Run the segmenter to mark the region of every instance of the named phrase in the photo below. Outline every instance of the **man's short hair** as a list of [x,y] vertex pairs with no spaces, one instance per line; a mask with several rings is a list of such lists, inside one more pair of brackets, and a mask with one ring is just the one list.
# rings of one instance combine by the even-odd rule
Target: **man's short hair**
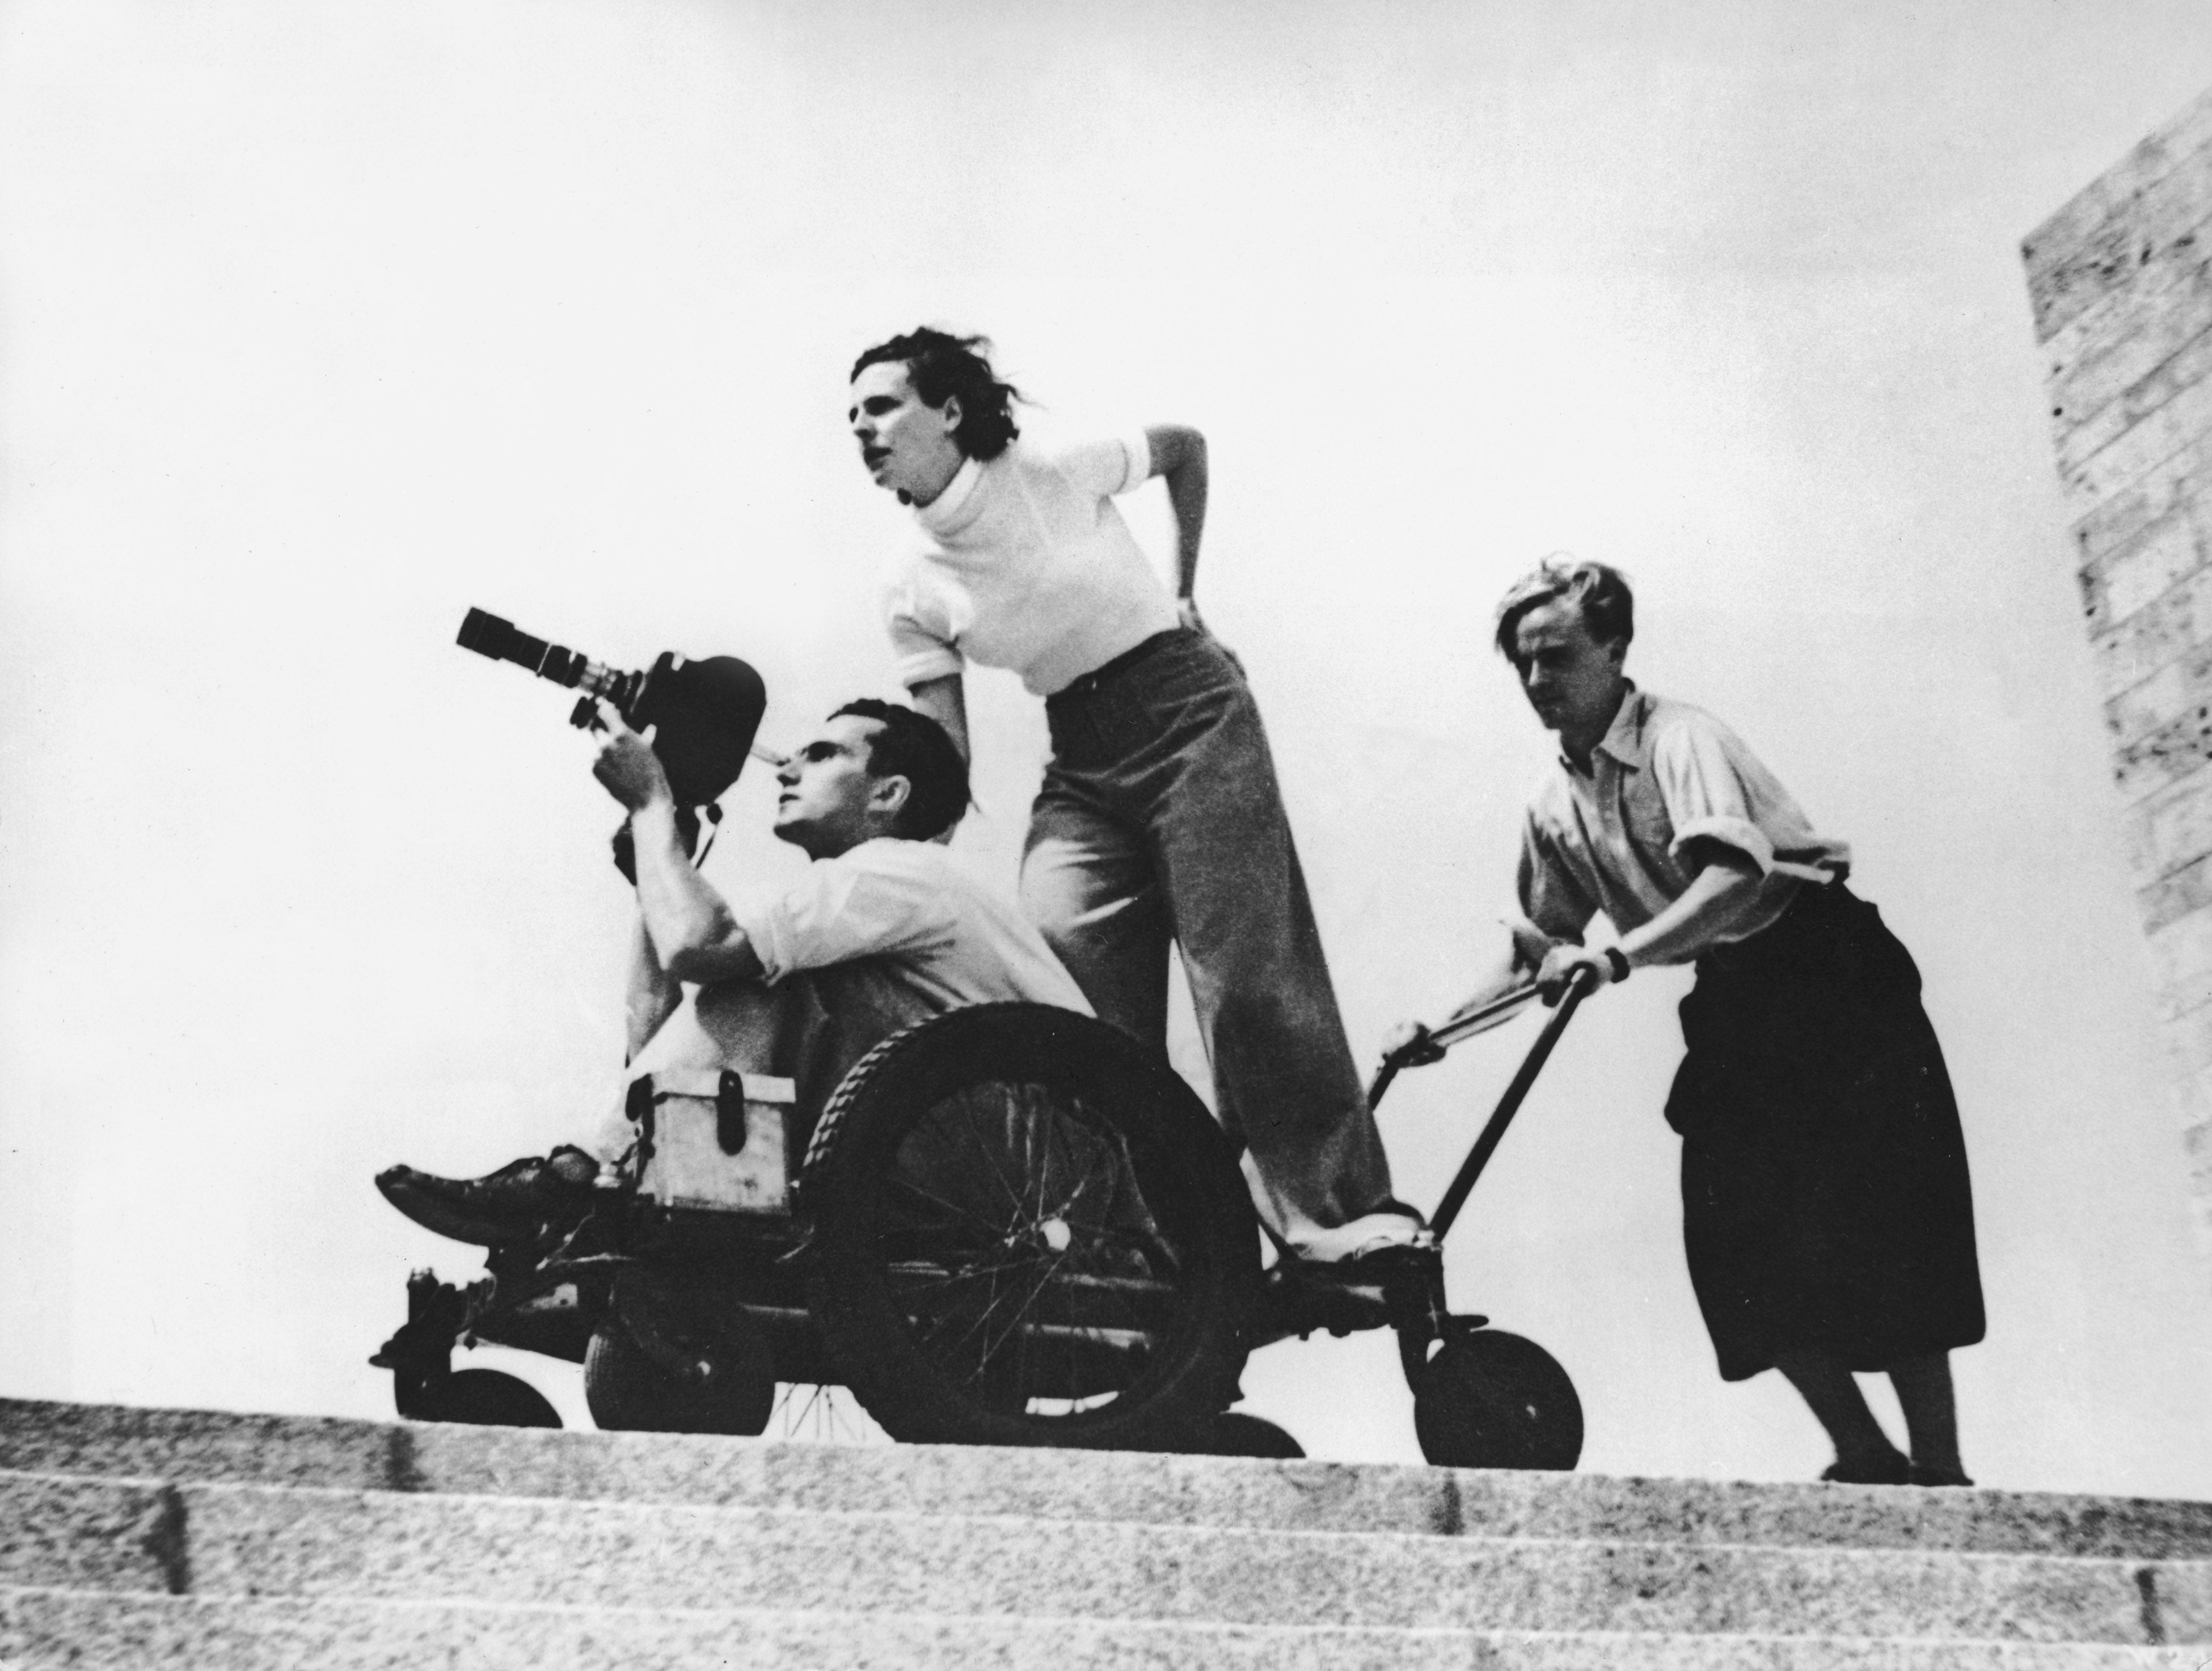
[[906,366],[911,387],[926,405],[939,409],[955,396],[959,399],[962,416],[953,437],[963,455],[986,462],[999,456],[1018,434],[1011,404],[1023,398],[1016,387],[997,378],[988,356],[993,345],[982,335],[960,337],[931,327],[922,326],[866,349],[854,362],[848,381],[872,364],[897,362]]
[[1632,593],[1626,578],[1619,571],[1603,563],[1580,561],[1565,552],[1555,552],[1511,586],[1498,606],[1494,641],[1501,654],[1517,665],[1517,629],[1522,617],[1539,606],[1563,599],[1576,605],[1590,637],[1600,642],[1631,643],[1634,630]]
[[942,726],[915,709],[873,698],[860,698],[836,709],[830,718],[852,715],[876,722],[880,728],[870,737],[866,769],[872,777],[903,776],[909,781],[909,794],[893,826],[892,833],[901,838],[926,841],[952,827],[966,811],[969,798],[969,766]]

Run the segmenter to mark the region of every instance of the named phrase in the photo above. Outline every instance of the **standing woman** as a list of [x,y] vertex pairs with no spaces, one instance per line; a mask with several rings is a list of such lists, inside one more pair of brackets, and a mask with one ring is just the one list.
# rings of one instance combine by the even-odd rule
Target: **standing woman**
[[[872,478],[914,509],[922,540],[896,568],[887,590],[887,615],[901,681],[967,752],[963,665],[1011,668],[1046,702],[1053,755],[1031,815],[1020,881],[1024,906],[1103,1018],[1164,1049],[1170,943],[1180,947],[1225,1128],[1249,1146],[1261,1213],[1301,1259],[1337,1264],[1423,1239],[1419,1218],[1391,1197],[1388,1164],[1346,1038],[1261,720],[1240,666],[1201,627],[1192,599],[1207,489],[1206,444],[1198,430],[1170,424],[1048,452],[1021,441],[1012,409],[1018,391],[994,374],[987,342],[924,327],[868,349],[853,367],[848,420]],[[1164,478],[1177,529],[1177,592],[1170,597],[1111,501],[1157,475]]]

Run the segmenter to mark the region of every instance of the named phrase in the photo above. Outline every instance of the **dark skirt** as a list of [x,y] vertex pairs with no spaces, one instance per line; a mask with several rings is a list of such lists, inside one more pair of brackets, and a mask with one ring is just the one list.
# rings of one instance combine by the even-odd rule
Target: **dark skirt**
[[1686,1048],[1665,1113],[1682,1138],[1684,1233],[1691,1278],[1725,1380],[1747,1379],[1792,1352],[1823,1352],[1862,1371],[1980,1340],[1984,1330],[1968,1171],[1957,1109],[1938,1041],[1920,1003],[1917,967],[1874,908],[1838,884],[1804,886],[1780,921],[1756,935],[1702,957],[1680,1012]]

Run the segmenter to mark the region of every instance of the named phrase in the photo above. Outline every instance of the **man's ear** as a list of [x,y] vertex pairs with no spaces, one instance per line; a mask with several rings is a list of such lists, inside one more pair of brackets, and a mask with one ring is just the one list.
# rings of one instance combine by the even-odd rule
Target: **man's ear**
[[891,775],[872,780],[868,793],[868,809],[871,814],[883,814],[887,823],[895,823],[911,797],[912,787],[910,780],[903,775]]
[[949,435],[956,435],[963,420],[963,410],[957,395],[949,395],[939,410],[945,420],[945,433]]

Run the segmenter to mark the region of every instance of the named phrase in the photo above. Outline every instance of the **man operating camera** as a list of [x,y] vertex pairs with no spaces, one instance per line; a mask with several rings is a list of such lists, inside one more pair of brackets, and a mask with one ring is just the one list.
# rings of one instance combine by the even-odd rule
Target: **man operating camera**
[[[952,828],[969,804],[967,764],[941,726],[913,709],[864,698],[844,705],[781,767],[774,831],[813,860],[796,886],[723,896],[691,866],[665,771],[650,745],[605,701],[594,776],[630,812],[638,915],[630,952],[626,1058],[634,1072],[725,1068],[793,1078],[799,1108],[815,1114],[853,1063],[891,1031],[951,1009],[982,1001],[1030,1000],[1091,1013],[1081,992],[1023,914],[965,875],[937,839]],[[404,1214],[435,1232],[477,1245],[502,1246],[581,1214],[635,1136],[627,1115],[614,1111],[591,1138],[475,1179],[447,1179],[398,1165],[379,1176],[378,1188]]]

